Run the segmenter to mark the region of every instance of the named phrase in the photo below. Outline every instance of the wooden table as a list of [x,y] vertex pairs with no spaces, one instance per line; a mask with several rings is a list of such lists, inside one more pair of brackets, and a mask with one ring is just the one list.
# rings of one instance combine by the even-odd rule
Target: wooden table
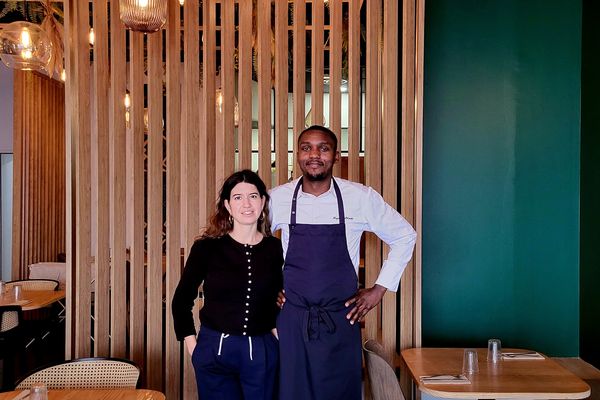
[[[590,387],[582,380],[549,358],[524,360],[504,360],[496,364],[486,362],[487,349],[478,349],[479,372],[466,376],[471,380],[471,384],[425,384],[419,381],[421,376],[430,375],[448,374],[453,375],[461,373],[464,348],[414,348],[402,351],[401,355],[414,381],[421,391],[436,397],[452,398],[485,399],[507,398],[524,399],[582,399],[590,396]],[[507,351],[522,351],[518,349],[503,349]]]
[[28,311],[42,308],[52,304],[65,298],[65,291],[61,290],[51,291],[53,290],[27,291],[23,290],[21,296],[21,300],[15,301],[14,297],[9,290],[0,296],[0,306],[9,305],[20,305],[24,311]]
[[[134,400],[165,400],[164,394],[160,392],[147,389],[64,389],[60,390],[48,390],[48,400]],[[22,390],[0,393],[0,400],[12,400],[22,392]]]

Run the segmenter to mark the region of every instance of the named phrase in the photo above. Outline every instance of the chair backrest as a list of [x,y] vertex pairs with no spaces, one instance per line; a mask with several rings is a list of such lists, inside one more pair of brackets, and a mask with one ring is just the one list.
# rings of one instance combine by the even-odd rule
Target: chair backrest
[[20,285],[22,288],[22,290],[30,291],[43,290],[57,290],[59,283],[57,280],[47,279],[28,279],[24,280],[17,280],[11,281],[6,283],[6,290],[11,290],[16,285]]
[[39,369],[17,383],[16,389],[29,389],[34,383],[44,383],[50,389],[63,389],[67,388],[84,389],[112,389],[117,388],[136,389],[140,371],[137,365],[131,361],[117,358],[83,358],[67,361]]
[[386,359],[384,349],[379,343],[374,340],[367,340],[363,345],[365,359],[373,400],[405,400],[401,390],[398,379],[391,365]]
[[21,324],[22,310],[21,306],[11,305],[5,306],[0,306],[0,333],[6,333],[16,328]]

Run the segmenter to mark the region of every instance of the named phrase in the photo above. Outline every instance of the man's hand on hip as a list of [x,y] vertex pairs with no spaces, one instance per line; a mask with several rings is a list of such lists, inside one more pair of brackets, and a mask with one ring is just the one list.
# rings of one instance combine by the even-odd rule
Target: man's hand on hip
[[347,307],[353,304],[355,304],[351,311],[347,314],[346,318],[353,324],[357,321],[362,321],[366,314],[379,303],[387,290],[385,287],[375,284],[372,288],[359,290],[357,294],[346,302],[345,305]]

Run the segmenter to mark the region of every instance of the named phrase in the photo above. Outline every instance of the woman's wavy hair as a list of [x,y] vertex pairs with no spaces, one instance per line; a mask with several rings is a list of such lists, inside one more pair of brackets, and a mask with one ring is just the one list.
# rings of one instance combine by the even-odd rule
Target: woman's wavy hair
[[266,236],[270,236],[271,232],[269,218],[269,201],[270,197],[265,184],[259,176],[251,170],[245,169],[234,173],[225,180],[221,188],[215,211],[209,219],[208,224],[200,238],[218,238],[223,236],[230,232],[233,228],[233,222],[225,205],[225,200],[230,200],[231,192],[236,185],[243,182],[254,185],[257,189],[260,197],[265,199],[265,204],[261,216],[257,222],[257,230]]

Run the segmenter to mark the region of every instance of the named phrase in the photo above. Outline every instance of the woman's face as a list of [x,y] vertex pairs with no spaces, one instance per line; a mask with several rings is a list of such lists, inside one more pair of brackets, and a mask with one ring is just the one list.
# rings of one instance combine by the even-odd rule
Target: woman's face
[[232,189],[229,200],[224,201],[225,206],[234,220],[234,224],[249,225],[255,225],[260,217],[262,213],[265,203],[265,199],[261,197],[259,192],[255,185],[244,182],[240,182]]

